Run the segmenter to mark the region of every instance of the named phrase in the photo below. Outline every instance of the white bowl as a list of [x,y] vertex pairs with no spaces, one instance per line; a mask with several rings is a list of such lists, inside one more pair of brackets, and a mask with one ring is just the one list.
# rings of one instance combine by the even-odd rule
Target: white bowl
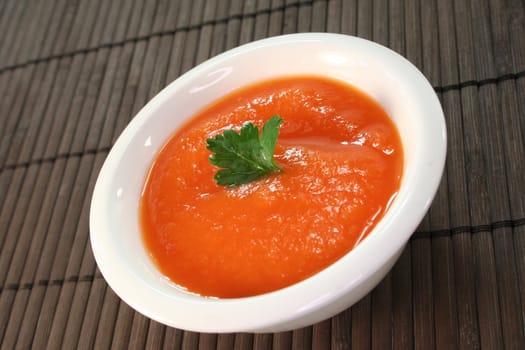
[[[173,327],[200,332],[277,332],[306,326],[330,317],[351,306],[376,286],[391,268],[426,212],[436,191],[443,171],[446,152],[446,129],[441,106],[431,86],[422,74],[408,61],[391,50],[366,40],[338,34],[309,33],[280,36],[249,43],[214,57],[181,76],[165,88],[142,109],[121,134],[109,154],[100,172],[92,198],[90,218],[91,243],[98,266],[109,285],[124,301],[139,312],[157,321]],[[365,91],[381,104],[397,125],[404,149],[404,171],[399,193],[388,211],[366,239],[339,260],[310,278],[281,290],[257,296],[233,299],[207,298],[185,292],[171,283],[159,272],[150,259],[141,239],[138,215],[139,200],[147,172],[156,154],[169,137],[182,123],[211,102],[239,87],[269,78],[305,74],[326,76],[345,81]]]

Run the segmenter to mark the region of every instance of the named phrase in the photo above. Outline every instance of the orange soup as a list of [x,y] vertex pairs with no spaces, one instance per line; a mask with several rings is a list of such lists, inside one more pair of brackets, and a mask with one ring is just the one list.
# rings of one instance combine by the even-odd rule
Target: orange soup
[[[399,188],[403,165],[403,153],[399,135],[393,123],[380,105],[359,90],[337,81],[316,77],[290,77],[263,82],[237,90],[203,110],[175,133],[159,153],[148,175],[141,202],[140,213],[144,242],[159,270],[176,284],[201,295],[228,298],[251,296],[273,291],[303,280],[327,267],[347,253],[366,236],[381,218]],[[218,169],[210,164],[206,141],[227,129],[238,129],[248,121],[260,127],[274,114],[283,118],[274,158],[283,171],[240,186],[232,187],[217,186],[213,175]]]

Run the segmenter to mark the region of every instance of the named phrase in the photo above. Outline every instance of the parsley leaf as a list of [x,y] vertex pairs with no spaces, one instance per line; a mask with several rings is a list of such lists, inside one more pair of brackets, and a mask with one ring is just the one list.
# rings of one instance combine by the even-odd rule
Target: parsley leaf
[[279,126],[283,121],[277,114],[268,120],[263,126],[261,135],[259,138],[259,128],[250,122],[245,124],[238,133],[230,129],[224,131],[222,135],[220,134],[206,140],[208,150],[215,153],[209,156],[210,163],[220,168],[217,172],[214,177],[218,185],[235,186],[248,183],[272,172],[278,172],[282,170],[275,162],[273,156],[277,139],[279,132]]

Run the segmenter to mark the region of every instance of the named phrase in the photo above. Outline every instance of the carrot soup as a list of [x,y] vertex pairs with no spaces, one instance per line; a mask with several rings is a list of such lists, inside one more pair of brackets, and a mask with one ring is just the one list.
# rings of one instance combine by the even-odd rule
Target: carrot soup
[[[235,91],[200,112],[174,134],[158,154],[147,178],[140,203],[140,217],[145,245],[159,270],[173,282],[191,292],[206,296],[229,298],[252,296],[280,289],[305,279],[320,271],[339,259],[364,239],[382,217],[399,189],[403,167],[403,150],[397,129],[380,105],[364,93],[339,81],[318,77],[303,76],[282,78],[261,82]],[[260,127],[275,114],[283,119],[274,155],[276,162],[282,170],[249,183],[233,187],[217,185],[213,177],[218,168],[210,164],[206,140],[228,129],[238,130],[248,121]]]

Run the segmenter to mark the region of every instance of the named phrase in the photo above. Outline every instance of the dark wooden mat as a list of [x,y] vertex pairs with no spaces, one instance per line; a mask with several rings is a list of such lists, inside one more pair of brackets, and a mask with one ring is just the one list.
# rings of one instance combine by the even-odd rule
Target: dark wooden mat
[[[525,3],[520,0],[407,0],[403,1],[283,0],[168,1],[158,0],[58,0],[40,1],[2,0],[0,8],[0,348],[62,348],[270,349],[455,348],[516,349],[525,347],[525,51]],[[435,88],[441,100],[448,122],[449,148],[446,171],[435,202],[392,271],[375,290],[351,308],[333,318],[306,328],[279,334],[200,334],[169,328],[141,316],[116,297],[97,270],[89,242],[88,220],[90,199],[94,182],[112,143],[132,117],[160,89],[196,64],[239,44],[274,35],[307,31],[335,32],[361,36],[390,47],[418,66]]]

